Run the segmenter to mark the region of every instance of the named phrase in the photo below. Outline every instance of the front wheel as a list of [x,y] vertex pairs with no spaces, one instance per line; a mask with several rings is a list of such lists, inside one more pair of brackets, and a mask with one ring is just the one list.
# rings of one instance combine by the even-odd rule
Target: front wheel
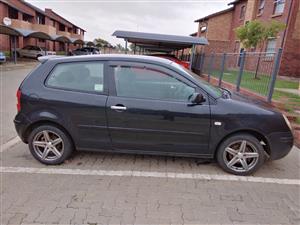
[[237,175],[249,175],[253,173],[261,167],[265,160],[265,155],[264,150],[262,146],[257,138],[251,135],[247,134],[239,134],[231,136],[222,142],[217,151],[217,155],[216,156],[218,163],[223,170],[230,173]]
[[33,156],[39,161],[45,164],[50,165],[54,165],[59,164],[63,162],[70,156],[73,150],[73,145],[71,140],[69,136],[62,130],[55,126],[49,125],[43,125],[34,129],[30,134],[28,140],[30,150]]

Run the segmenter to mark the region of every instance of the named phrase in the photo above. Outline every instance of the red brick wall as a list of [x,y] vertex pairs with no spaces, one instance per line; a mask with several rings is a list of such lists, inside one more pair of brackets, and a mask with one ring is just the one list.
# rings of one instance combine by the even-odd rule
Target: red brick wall
[[[0,34],[0,51],[5,51],[9,50],[9,36]],[[2,24],[3,18],[8,16],[8,9],[7,5],[2,3],[1,1],[0,4],[0,19]]]
[[[29,14],[34,16],[36,15],[35,10],[23,3],[21,2],[23,1],[17,0],[6,0],[9,2],[13,5],[14,5],[21,10]],[[35,19],[32,23],[36,23]],[[19,19],[21,19],[20,17]]]
[[241,8],[243,5],[247,5],[247,1],[245,0],[238,3],[234,6],[233,17],[231,26],[230,41],[231,39],[230,46],[230,52],[234,52],[235,45],[235,41],[237,40],[235,33],[235,29],[240,26],[244,25],[244,23],[245,21],[240,19],[240,16]]
[[204,49],[205,54],[216,53],[220,53],[229,52],[231,50],[230,47],[230,42],[228,41],[224,41],[210,40],[208,45],[202,48]]
[[293,10],[290,19],[290,24],[289,24],[284,45],[282,59],[279,74],[283,76],[291,76],[300,78],[300,3],[298,0],[294,0],[292,8]]

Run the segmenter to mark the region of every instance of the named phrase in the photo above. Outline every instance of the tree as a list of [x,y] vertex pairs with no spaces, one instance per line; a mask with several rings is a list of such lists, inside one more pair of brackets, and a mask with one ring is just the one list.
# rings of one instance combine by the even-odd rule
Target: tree
[[[271,38],[276,38],[280,32],[284,30],[286,26],[284,23],[279,22],[275,20],[271,20],[273,21],[269,23],[264,23],[260,21],[256,20],[247,23],[243,26],[238,27],[235,31],[237,37],[246,49],[252,48],[256,49],[260,44],[260,52],[262,52],[266,41]],[[257,75],[260,62],[260,55],[259,55],[255,74],[255,78],[258,79]]]
[[94,39],[94,41],[95,45],[99,48],[106,47],[111,44],[109,42],[105,40],[100,38],[98,38]]
[[126,50],[125,49],[119,42],[115,47],[118,52],[122,52]]
[[270,23],[264,23],[257,20],[255,20],[247,23],[243,26],[238,27],[235,31],[238,38],[245,48],[256,48],[260,44],[263,49],[263,45],[269,38],[273,38],[277,37],[278,33],[284,30],[286,26],[285,24],[274,20]]
[[[133,52],[134,52],[134,50],[137,52],[139,52],[140,48],[138,46],[134,46],[136,45],[132,43],[129,45],[129,49]],[[135,48],[135,49],[134,49],[134,48]]]

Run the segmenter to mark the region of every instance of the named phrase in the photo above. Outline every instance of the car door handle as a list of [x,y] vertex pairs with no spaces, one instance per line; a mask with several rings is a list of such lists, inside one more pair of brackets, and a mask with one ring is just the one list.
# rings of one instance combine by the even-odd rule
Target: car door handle
[[116,106],[111,106],[111,109],[118,111],[123,111],[127,109],[125,106],[121,106],[115,105]]

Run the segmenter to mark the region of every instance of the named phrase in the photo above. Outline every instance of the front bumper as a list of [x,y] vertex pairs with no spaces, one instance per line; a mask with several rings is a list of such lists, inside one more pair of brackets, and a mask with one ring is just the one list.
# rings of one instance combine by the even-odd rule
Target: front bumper
[[293,146],[293,142],[294,140],[292,132],[275,132],[277,133],[272,133],[269,135],[268,136],[270,148],[270,158],[271,160],[275,160],[280,159],[286,156],[291,150]]

